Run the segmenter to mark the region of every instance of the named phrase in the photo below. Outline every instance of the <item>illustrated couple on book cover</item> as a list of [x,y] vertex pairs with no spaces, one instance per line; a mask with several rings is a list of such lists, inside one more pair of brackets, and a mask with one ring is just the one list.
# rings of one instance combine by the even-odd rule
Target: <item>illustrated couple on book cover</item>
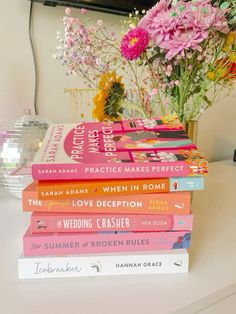
[[138,149],[142,150],[144,149],[167,148],[177,148],[179,147],[184,148],[195,148],[191,140],[187,136],[184,130],[174,130],[166,131],[162,130],[158,131],[140,130],[142,131],[114,132],[113,135],[113,139],[116,144],[115,145],[117,151],[126,150],[130,150],[128,149],[134,150]]

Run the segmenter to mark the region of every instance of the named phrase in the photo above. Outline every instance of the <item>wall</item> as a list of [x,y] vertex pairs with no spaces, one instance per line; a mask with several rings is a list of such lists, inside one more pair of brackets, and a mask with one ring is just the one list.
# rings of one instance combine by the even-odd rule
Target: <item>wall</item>
[[29,3],[26,1],[22,1],[12,0],[10,4],[6,1],[2,1],[1,6],[1,18],[0,37],[2,41],[0,51],[1,55],[0,62],[0,117],[1,121],[14,117],[22,113],[22,109],[26,106],[31,106],[32,102],[33,78],[31,53],[30,51],[28,39],[27,25],[29,8]]
[[[5,1],[1,4],[1,22],[0,35],[2,39],[0,65],[0,122],[13,118],[22,114],[24,108],[33,108],[34,80],[34,76],[32,56],[28,36],[28,25],[30,1],[24,0],[11,0],[10,3]],[[63,29],[61,18],[65,9],[61,7],[52,8],[36,3],[33,9],[33,31],[37,57],[39,83],[38,102],[39,114],[47,117],[57,122],[70,122],[72,119],[68,96],[62,92],[65,87],[81,87],[82,83],[75,78],[65,76],[65,70],[57,61],[52,58],[52,54],[58,44],[56,37],[56,32]],[[199,123],[198,145],[202,151],[204,151],[207,158],[212,161],[232,158],[233,151],[236,146],[236,105],[235,101],[236,89],[234,89],[231,96],[223,97],[211,108],[204,114]],[[105,23],[117,30],[120,28],[120,16],[105,14],[91,11],[92,19],[99,17],[103,19]],[[86,117],[89,118],[89,108],[87,108],[87,113]]]

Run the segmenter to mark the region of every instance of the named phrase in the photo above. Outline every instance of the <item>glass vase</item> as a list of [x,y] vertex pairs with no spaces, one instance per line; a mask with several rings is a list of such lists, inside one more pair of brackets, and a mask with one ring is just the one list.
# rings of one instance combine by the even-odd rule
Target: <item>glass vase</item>
[[198,125],[198,121],[194,120],[190,120],[190,121],[185,122],[183,125],[186,132],[188,136],[192,141],[195,145],[197,145],[197,141]]

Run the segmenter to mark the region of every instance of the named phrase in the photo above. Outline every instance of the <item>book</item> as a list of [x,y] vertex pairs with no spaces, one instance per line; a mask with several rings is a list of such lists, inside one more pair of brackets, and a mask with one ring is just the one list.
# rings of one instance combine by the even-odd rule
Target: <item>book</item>
[[83,198],[102,196],[119,195],[141,194],[150,193],[160,193],[176,191],[190,191],[203,189],[204,185],[204,177],[184,177],[153,179],[136,179],[114,180],[76,181],[39,181],[37,184],[38,198],[43,200],[48,199],[50,200],[55,199],[65,199],[78,197]]
[[205,175],[207,172],[207,163],[196,147],[187,136],[182,126],[175,115],[168,115],[170,116],[148,119],[139,119],[110,122],[89,122],[73,124],[58,124],[49,126],[48,130],[41,146],[32,163],[32,175],[35,180],[78,180],[113,179],[150,178],[194,176]]
[[179,273],[188,273],[189,257],[186,249],[181,249],[179,250],[173,250],[145,252],[101,254],[74,255],[64,256],[40,257],[25,257],[21,256],[18,260],[18,275],[19,279],[65,278],[99,276],[135,275],[148,274]]
[[175,231],[180,230],[191,231],[192,227],[193,215],[152,215],[138,215],[128,214],[124,215],[118,214],[87,214],[65,213],[33,213],[31,216],[31,232],[36,233],[61,232],[59,233],[82,232],[116,231],[168,231],[172,230]]
[[117,196],[83,199],[77,198],[73,199],[53,200],[39,200],[37,194],[37,189],[35,182],[25,188],[22,194],[23,211],[46,212],[67,212],[88,213],[137,214],[190,214],[190,192],[183,192],[147,194],[140,194]]
[[192,232],[186,231],[142,232],[101,232],[79,233],[58,233],[36,234],[32,234],[29,227],[23,238],[23,250],[24,256],[41,256],[75,254],[96,253],[123,252],[159,250],[178,249],[190,247],[191,233]]

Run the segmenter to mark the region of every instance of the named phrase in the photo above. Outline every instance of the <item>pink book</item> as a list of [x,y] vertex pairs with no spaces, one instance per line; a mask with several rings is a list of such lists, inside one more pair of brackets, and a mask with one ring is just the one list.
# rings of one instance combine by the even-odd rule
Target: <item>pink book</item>
[[40,149],[36,156],[32,165],[32,175],[35,180],[74,180],[139,178],[183,177],[205,175],[207,171],[207,165],[205,160],[201,155],[195,146],[187,136],[182,126],[175,115],[168,115],[170,116],[148,119],[140,119],[111,122],[96,122],[72,124],[59,124],[50,126]]
[[177,231],[192,230],[193,215],[154,215],[110,214],[91,214],[59,213],[33,213],[31,216],[31,233],[40,233],[57,232],[61,233],[78,232],[88,232],[111,231],[131,231],[135,232],[140,231],[171,231],[169,230]]
[[187,248],[190,246],[191,232],[182,231],[146,232],[122,232],[118,233],[112,232],[78,233],[63,233],[31,234],[30,229],[29,228],[23,238],[23,250],[24,256],[38,256],[61,255],[73,254],[94,253],[120,252],[135,251],[161,250],[174,249]]

